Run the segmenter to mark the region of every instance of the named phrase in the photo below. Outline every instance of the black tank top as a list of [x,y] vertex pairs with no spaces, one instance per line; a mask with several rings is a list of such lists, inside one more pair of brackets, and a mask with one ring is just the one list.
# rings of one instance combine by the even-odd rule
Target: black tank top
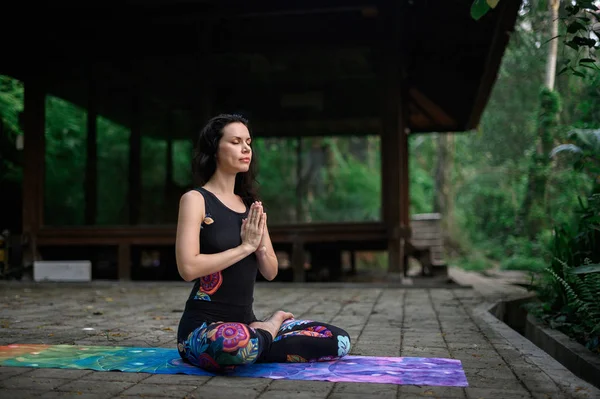
[[[254,285],[258,271],[256,255],[253,253],[240,261],[219,272],[197,279],[186,302],[186,306],[180,322],[178,334],[179,339],[185,339],[188,334],[204,322],[210,323],[219,321],[230,322],[236,321],[248,324],[256,320],[253,310],[253,303]],[[245,212],[241,213],[234,211],[226,206],[211,192],[203,188],[195,188],[204,196],[205,206],[205,218],[201,225],[200,236],[200,253],[211,254],[222,252],[240,245],[241,241],[240,231],[243,218],[247,217],[248,207]]]

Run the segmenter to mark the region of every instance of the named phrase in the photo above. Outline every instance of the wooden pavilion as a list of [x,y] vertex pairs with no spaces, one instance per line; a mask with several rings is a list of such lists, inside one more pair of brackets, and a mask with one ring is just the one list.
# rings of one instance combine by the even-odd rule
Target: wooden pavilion
[[[404,245],[410,237],[407,136],[414,133],[467,131],[476,128],[486,104],[520,6],[520,0],[505,0],[478,22],[470,17],[471,0],[386,0],[270,1],[162,0],[73,3],[61,0],[40,6],[26,0],[14,5],[3,5],[6,54],[12,52],[14,56],[0,62],[0,73],[20,79],[25,85],[24,126],[23,231],[33,254],[40,248],[75,246],[110,246],[116,248],[118,278],[131,278],[131,247],[142,245],[174,245],[175,226],[146,226],[138,224],[141,177],[140,156],[141,135],[189,139],[213,113],[240,110],[251,119],[256,136],[269,137],[378,134],[381,138],[382,176],[382,223],[316,224],[277,226],[270,228],[274,242],[291,250],[296,280],[302,280],[302,248],[316,251],[327,261],[337,262],[341,248],[388,249],[391,272],[404,270]],[[88,138],[85,189],[86,226],[54,226],[44,223],[44,155],[45,97],[51,94],[88,109]],[[129,225],[97,226],[93,224],[97,205],[96,117],[100,115],[130,128],[129,149]]]

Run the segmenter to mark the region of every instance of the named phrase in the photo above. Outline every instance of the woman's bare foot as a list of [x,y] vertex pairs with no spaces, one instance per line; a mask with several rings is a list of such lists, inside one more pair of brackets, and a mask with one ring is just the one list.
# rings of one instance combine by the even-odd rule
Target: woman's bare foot
[[249,326],[253,328],[259,328],[267,331],[272,334],[273,339],[277,336],[280,327],[282,323],[286,320],[294,317],[292,313],[286,312],[279,310],[273,314],[270,318],[263,322],[252,322]]

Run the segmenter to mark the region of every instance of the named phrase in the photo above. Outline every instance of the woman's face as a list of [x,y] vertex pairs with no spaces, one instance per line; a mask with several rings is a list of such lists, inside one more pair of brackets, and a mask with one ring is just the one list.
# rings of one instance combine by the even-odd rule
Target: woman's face
[[218,167],[229,173],[247,172],[249,168],[252,159],[251,140],[249,131],[243,123],[236,122],[226,125],[223,129],[223,135],[220,141],[217,156],[217,163]]

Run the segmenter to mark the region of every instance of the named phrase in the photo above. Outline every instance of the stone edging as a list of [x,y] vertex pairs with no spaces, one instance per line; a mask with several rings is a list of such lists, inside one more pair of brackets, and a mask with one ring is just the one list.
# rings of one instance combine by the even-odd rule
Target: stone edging
[[570,370],[576,375],[599,388],[600,388],[600,359],[589,352],[589,350],[560,331],[551,329],[546,327],[533,316],[528,313],[525,331],[525,337],[549,354]]
[[[542,370],[564,392],[579,398],[600,398],[600,389],[590,384],[577,376],[549,354],[541,349],[528,339],[497,318],[493,312],[498,305],[502,305],[502,302],[492,303],[486,302],[476,307],[473,311],[475,316],[482,321],[505,339],[521,353],[526,358],[528,362],[534,364]],[[530,296],[518,299],[519,300],[524,300]]]

